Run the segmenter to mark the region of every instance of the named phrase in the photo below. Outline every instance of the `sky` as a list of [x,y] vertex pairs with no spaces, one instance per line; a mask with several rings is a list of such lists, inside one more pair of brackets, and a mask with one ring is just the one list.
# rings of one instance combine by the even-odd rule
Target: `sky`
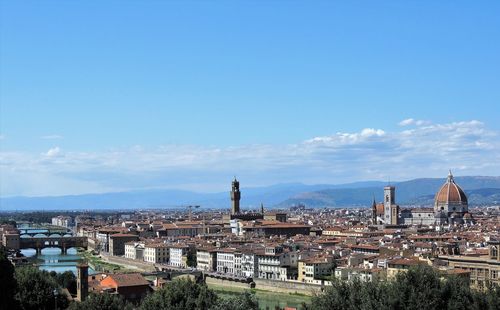
[[206,192],[227,190],[233,176],[237,176],[244,187],[293,182],[334,184],[367,180],[404,180],[420,177],[445,177],[451,168],[456,175],[500,175],[500,1],[104,1],[4,1],[0,2],[0,196],[35,196],[76,194],[156,188],[175,188]]

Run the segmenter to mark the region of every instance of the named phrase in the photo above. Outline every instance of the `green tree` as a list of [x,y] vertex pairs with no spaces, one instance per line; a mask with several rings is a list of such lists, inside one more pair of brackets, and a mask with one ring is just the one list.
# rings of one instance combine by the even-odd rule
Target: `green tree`
[[17,303],[14,297],[16,293],[17,289],[17,283],[14,277],[14,267],[11,263],[7,258],[7,254],[4,248],[0,244],[0,293],[2,296],[0,299],[0,309],[14,309],[17,307]]
[[454,276],[446,278],[442,286],[440,299],[441,298],[445,304],[446,308],[450,310],[469,309],[473,309],[474,302],[473,295],[473,291],[470,289],[468,281],[466,278]]
[[312,302],[311,309],[316,309],[320,310],[325,309],[337,310],[346,309],[350,309],[350,295],[352,283],[333,279],[332,286],[327,287],[323,293],[312,298]]
[[62,273],[57,273],[56,278],[55,278],[58,284],[63,288],[64,288],[68,289],[71,293],[76,294],[76,276],[70,271],[66,271]]
[[187,259],[186,263],[188,267],[196,267],[197,261],[196,253],[195,251],[190,249],[187,254]]
[[239,295],[235,295],[227,297],[222,297],[218,298],[216,304],[210,310],[259,310],[259,304],[255,296],[248,292],[244,292],[243,294]]
[[447,277],[442,277],[429,266],[419,266],[398,274],[393,281],[385,282],[369,282],[363,283],[356,280],[350,282],[334,280],[331,287],[326,288],[325,292],[313,297],[311,306],[306,306],[302,308],[320,310],[326,309],[367,310],[399,309],[412,310],[439,310],[443,309],[452,310],[500,310],[500,288],[496,286],[489,287],[486,291],[471,290],[467,279],[455,276]]
[[33,267],[23,267],[16,269],[15,275],[18,285],[18,290],[16,295],[16,299],[21,309],[27,310],[44,309],[54,309],[56,300],[54,299],[57,298],[57,303],[59,308],[64,308],[67,304],[66,298],[59,293],[56,297],[54,293],[59,291],[59,287],[56,281],[46,272],[41,271]]
[[441,299],[441,288],[442,284],[438,275],[431,267],[425,266],[416,266],[405,272],[401,272],[397,274],[395,281],[393,281],[389,291],[391,295],[390,299],[393,303],[393,307],[411,310],[434,309],[446,309],[446,301]]
[[163,288],[156,292],[146,297],[141,306],[141,310],[195,310],[210,309],[216,302],[217,297],[215,293],[208,289],[206,285],[202,284],[198,284],[188,279],[189,280],[175,280],[169,283]]
[[104,294],[90,294],[85,301],[81,302],[72,302],[68,309],[71,310],[124,310],[133,309],[133,307],[128,303],[120,296],[103,293]]

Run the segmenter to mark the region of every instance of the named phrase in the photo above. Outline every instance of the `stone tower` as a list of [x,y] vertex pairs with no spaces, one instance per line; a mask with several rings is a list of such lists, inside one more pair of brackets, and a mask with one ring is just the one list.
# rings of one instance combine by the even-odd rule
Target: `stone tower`
[[240,212],[240,202],[241,194],[239,188],[239,183],[238,181],[235,177],[232,183],[232,189],[230,193],[232,205],[231,208],[231,213],[232,215],[241,213]]
[[372,224],[377,224],[377,204],[375,200],[375,197],[373,197],[372,208]]
[[388,186],[384,187],[384,223],[387,224],[397,225],[398,223],[398,219],[399,207],[396,205],[395,200],[395,187],[393,186]]
[[87,298],[88,294],[88,265],[84,263],[77,265],[77,300],[81,302],[85,300]]

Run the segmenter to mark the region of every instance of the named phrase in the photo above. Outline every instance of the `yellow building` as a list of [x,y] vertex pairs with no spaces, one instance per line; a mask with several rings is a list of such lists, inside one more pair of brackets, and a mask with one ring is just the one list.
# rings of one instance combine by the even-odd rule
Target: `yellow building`
[[399,258],[401,259],[396,259],[392,260],[387,263],[387,279],[394,279],[398,273],[402,272],[406,272],[412,267],[420,265],[427,265],[426,261],[421,261],[417,259],[409,259]]
[[306,283],[315,283],[316,281],[332,275],[334,270],[333,265],[333,257],[316,257],[314,258],[303,259],[298,261],[298,281]]
[[485,288],[488,282],[489,283],[500,285],[500,241],[489,241],[489,251],[488,255],[480,256],[446,255],[438,257],[440,260],[447,262],[450,267],[470,272],[470,280],[471,286],[481,289]]

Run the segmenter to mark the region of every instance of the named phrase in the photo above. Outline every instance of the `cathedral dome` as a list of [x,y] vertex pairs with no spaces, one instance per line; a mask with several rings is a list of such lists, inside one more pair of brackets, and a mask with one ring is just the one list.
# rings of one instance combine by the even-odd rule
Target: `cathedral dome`
[[442,186],[435,196],[435,205],[448,204],[462,204],[467,205],[468,203],[467,198],[463,190],[456,184],[450,171],[446,182]]

